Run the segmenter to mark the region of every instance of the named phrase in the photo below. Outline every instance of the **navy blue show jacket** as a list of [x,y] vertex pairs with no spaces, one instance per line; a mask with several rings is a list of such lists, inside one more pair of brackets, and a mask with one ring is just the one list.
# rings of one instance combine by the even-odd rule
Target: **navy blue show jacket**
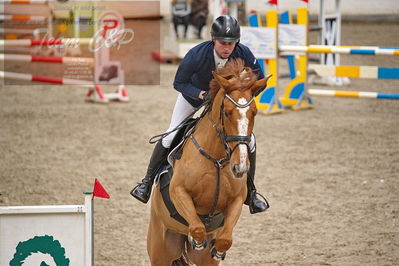
[[[178,68],[173,85],[176,90],[182,93],[183,97],[194,107],[198,107],[202,102],[198,97],[202,90],[207,91],[209,90],[209,84],[213,77],[211,72],[215,70],[214,49],[214,43],[210,40],[205,42],[201,43],[194,47],[185,55]],[[254,73],[258,75],[258,79],[265,78],[258,62],[248,47],[242,44],[237,43],[229,59],[241,58],[245,62],[245,66],[251,67],[253,69]]]

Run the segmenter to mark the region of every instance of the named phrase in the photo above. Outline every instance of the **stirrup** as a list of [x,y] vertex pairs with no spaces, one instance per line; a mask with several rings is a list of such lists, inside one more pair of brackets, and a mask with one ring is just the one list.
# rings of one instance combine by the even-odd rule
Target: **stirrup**
[[[263,195],[254,191],[252,196],[249,200],[248,204],[250,213],[253,214],[264,212],[270,207],[269,204]],[[261,199],[257,198],[257,195],[260,195],[261,198],[263,198],[264,201],[261,200]]]
[[266,205],[266,211],[270,206],[268,202],[265,197],[261,194],[255,191],[255,198],[258,194],[262,199],[263,197],[264,202]]

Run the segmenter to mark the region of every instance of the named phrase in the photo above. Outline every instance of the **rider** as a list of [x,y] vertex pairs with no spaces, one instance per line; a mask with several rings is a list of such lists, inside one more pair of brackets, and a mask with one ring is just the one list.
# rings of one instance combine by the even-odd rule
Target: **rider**
[[[203,102],[206,93],[209,89],[209,83],[212,78],[212,71],[216,69],[224,66],[229,59],[240,58],[244,61],[246,66],[251,67],[261,80],[264,76],[258,63],[251,51],[244,45],[239,43],[240,37],[240,26],[238,22],[234,17],[228,15],[219,16],[213,23],[211,31],[212,41],[206,41],[196,46],[189,51],[179,65],[174,82],[174,87],[179,93],[173,112],[168,132],[175,128]],[[176,130],[157,143],[152,154],[146,175],[139,184],[132,189],[131,195],[144,203],[149,200],[155,176],[160,166],[164,162],[176,132]],[[249,156],[250,164],[250,168],[247,174],[247,182],[248,192],[245,204],[249,205],[250,213],[254,213],[266,211],[269,206],[268,203],[258,199],[254,181],[256,153],[255,146],[255,136],[252,134],[249,146],[250,150]]]

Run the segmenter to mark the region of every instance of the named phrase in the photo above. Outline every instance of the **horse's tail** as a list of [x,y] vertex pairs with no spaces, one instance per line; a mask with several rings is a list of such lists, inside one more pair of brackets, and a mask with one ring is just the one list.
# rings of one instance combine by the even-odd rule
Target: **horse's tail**
[[189,244],[187,239],[186,238],[185,244],[185,248],[183,250],[182,254],[180,258],[175,260],[172,262],[172,266],[186,266],[195,265],[191,263],[190,262],[187,251],[188,246],[187,245]]

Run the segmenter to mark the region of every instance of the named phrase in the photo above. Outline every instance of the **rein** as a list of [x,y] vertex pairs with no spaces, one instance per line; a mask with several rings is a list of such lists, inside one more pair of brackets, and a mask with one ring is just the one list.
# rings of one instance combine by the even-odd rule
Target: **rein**
[[[215,165],[216,171],[216,188],[214,200],[213,205],[210,212],[206,218],[205,216],[205,224],[209,224],[214,216],[216,215],[216,210],[220,192],[220,171],[230,160],[232,154],[237,147],[241,144],[245,144],[249,150],[249,143],[251,139],[251,136],[226,136],[224,125],[224,100],[220,107],[221,112],[220,113],[219,121],[223,129],[220,129],[210,116],[210,111],[207,116],[216,132],[224,147],[225,153],[226,151],[226,156],[218,160],[209,155],[199,144],[192,133],[189,137],[198,151],[207,159],[211,161]],[[224,97],[230,100],[233,104],[239,108],[246,108],[253,102],[254,98],[253,96],[250,101],[245,104],[240,104],[236,102],[232,97],[225,93]],[[232,150],[228,144],[230,142],[237,142],[237,143]]]

